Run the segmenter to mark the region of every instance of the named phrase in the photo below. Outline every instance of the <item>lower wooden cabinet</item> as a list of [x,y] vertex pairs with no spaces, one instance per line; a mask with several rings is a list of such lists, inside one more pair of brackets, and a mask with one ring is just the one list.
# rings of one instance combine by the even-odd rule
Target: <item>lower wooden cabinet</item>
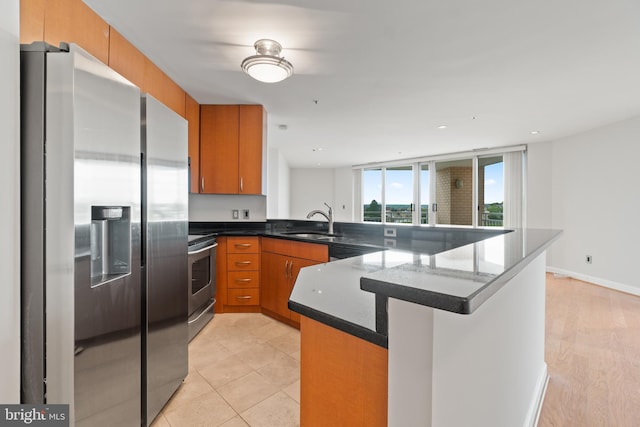
[[218,237],[217,285],[218,289],[217,294],[222,303],[221,306],[216,306],[217,312],[260,312],[260,237]]
[[259,305],[260,292],[258,288],[249,288],[245,289],[228,289],[227,298],[227,305],[246,306],[255,306]]
[[216,313],[249,312],[260,312],[293,326],[298,327],[300,322],[300,315],[288,309],[288,300],[300,270],[305,267],[329,261],[328,245],[301,242],[291,240],[260,237],[230,237],[218,237],[217,266],[217,294]]
[[261,267],[261,302],[262,312],[284,322],[295,326],[299,326],[300,318],[298,314],[288,309],[288,300],[300,270],[305,267],[328,261],[328,249],[326,245],[301,242],[280,239],[262,238]]
[[300,409],[300,425],[306,427],[346,426],[386,427],[388,418],[388,353],[386,349],[306,317],[302,315],[301,322]]

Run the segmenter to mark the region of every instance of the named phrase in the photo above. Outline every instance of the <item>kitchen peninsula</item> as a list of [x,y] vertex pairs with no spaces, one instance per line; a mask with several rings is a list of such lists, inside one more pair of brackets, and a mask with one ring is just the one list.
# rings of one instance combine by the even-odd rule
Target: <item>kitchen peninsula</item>
[[561,233],[553,230],[504,230],[426,227],[394,227],[398,235],[389,237],[382,226],[337,223],[334,237],[319,232],[303,233],[324,224],[311,222],[269,221],[251,230],[216,230],[223,235],[250,233],[263,237],[299,240],[328,245],[330,256],[332,246],[367,247],[367,254],[315,265],[301,269],[289,300],[289,308],[301,315],[301,425],[461,426],[484,425],[512,427],[534,425],[547,381],[544,347],[545,251]]

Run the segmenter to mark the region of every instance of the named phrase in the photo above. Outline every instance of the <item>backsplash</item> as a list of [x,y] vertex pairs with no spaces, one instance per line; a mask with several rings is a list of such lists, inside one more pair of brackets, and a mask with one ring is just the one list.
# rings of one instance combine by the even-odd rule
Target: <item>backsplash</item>
[[[266,221],[266,196],[234,195],[189,194],[189,221],[196,222],[207,222],[211,221],[220,222],[255,222]],[[237,220],[233,216],[235,210],[239,211]],[[248,210],[248,218],[245,217]]]

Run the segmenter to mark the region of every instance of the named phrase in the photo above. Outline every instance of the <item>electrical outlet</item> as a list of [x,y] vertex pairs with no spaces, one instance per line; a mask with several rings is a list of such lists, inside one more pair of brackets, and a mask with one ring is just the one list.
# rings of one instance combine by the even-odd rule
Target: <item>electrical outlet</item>
[[237,209],[233,209],[232,212],[232,219],[239,219],[239,210]]
[[592,264],[592,256],[590,255],[586,255],[586,263],[588,264]]
[[242,215],[243,219],[250,219],[250,210],[246,209],[243,209],[242,211]]
[[387,237],[396,237],[396,228],[384,228],[384,236]]

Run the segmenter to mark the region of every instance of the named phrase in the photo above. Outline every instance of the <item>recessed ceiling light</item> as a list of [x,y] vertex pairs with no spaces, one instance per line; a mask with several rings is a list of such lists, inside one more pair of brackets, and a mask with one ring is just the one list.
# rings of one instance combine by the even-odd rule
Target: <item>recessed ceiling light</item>
[[312,148],[312,151],[317,152],[321,151],[324,149],[319,147],[318,147],[316,148]]
[[436,128],[440,129],[445,129],[449,126],[445,125],[441,125]]
[[534,130],[536,131],[531,131],[532,136],[533,135],[537,135],[540,134],[540,131]]

